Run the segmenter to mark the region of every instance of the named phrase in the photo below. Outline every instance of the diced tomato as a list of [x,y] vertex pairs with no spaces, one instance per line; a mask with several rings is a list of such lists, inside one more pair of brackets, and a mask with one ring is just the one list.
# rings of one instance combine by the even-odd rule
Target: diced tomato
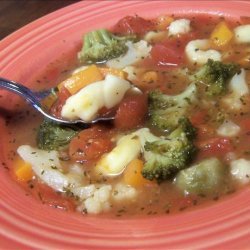
[[111,132],[108,132],[105,128],[98,126],[97,126],[81,131],[76,137],[71,140],[69,147],[69,154],[71,158],[72,159],[76,161],[82,162],[87,161],[94,161],[98,160],[100,156],[106,152],[110,151],[113,147],[114,146],[112,141],[111,140]]
[[154,29],[154,24],[152,21],[144,19],[136,15],[134,16],[127,16],[118,21],[118,23],[114,26],[113,31],[114,32],[120,34],[137,34],[142,35],[149,31]]
[[64,87],[63,86],[58,94],[58,97],[56,101],[52,106],[50,110],[50,111],[53,115],[57,117],[61,117],[61,112],[62,108],[66,101],[71,95],[69,91]]
[[123,129],[131,129],[136,127],[140,125],[144,120],[147,113],[148,108],[147,107],[147,96],[145,95],[132,95],[124,98],[122,102],[121,102],[119,106],[116,114],[114,123],[116,128]]
[[158,65],[173,67],[175,67],[179,65],[183,60],[182,50],[181,52],[180,49],[175,46],[172,45],[166,46],[162,44],[158,44],[154,46],[151,51],[151,56],[155,63]]
[[174,67],[178,66],[183,63],[185,59],[184,50],[187,43],[191,40],[195,38],[196,34],[197,33],[191,32],[190,34],[186,34],[179,37],[174,38],[170,38],[161,43],[154,45],[151,51],[151,56],[153,60],[154,63],[160,66]]
[[218,157],[223,156],[227,153],[233,151],[234,148],[230,139],[221,137],[216,137],[214,138],[210,138],[206,140],[196,142],[196,146],[200,149],[200,154],[204,157],[213,157],[211,156]]
[[98,112],[99,116],[102,117],[111,117],[115,116],[116,110],[117,110],[117,106],[114,107],[109,109],[105,107],[102,107]]
[[204,109],[204,111],[198,111],[193,114],[192,115],[190,118],[191,123],[195,126],[198,126],[205,123],[206,121],[207,113]]
[[242,128],[243,132],[250,132],[250,118],[246,119],[243,119],[240,123],[240,127]]
[[186,59],[185,53],[184,51],[186,46],[188,42],[197,38],[197,33],[195,32],[190,32],[190,33],[182,35],[178,37],[175,37],[169,38],[163,42],[155,44],[152,48],[150,53],[150,57],[146,57],[142,62],[142,64],[144,67],[156,70],[162,70],[174,68],[179,66],[180,65],[185,63]]

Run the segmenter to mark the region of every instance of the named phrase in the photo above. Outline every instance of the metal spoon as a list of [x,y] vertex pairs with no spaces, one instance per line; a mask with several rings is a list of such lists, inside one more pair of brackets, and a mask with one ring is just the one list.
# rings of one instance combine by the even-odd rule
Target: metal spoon
[[82,120],[65,120],[55,117],[47,112],[44,108],[41,103],[44,98],[51,94],[52,89],[38,92],[34,92],[28,88],[20,84],[10,80],[5,79],[0,77],[0,88],[6,89],[19,95],[32,105],[33,109],[34,108],[42,114],[47,118],[54,122],[63,124],[68,125],[70,125],[79,124],[79,123],[88,125],[89,124],[93,124],[102,121],[109,121],[114,119],[114,117],[99,117],[89,122],[86,122]]

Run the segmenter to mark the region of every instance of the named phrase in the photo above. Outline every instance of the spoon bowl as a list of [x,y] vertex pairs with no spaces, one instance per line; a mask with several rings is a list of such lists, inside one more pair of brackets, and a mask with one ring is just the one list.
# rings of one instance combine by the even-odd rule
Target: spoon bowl
[[48,119],[54,122],[67,125],[83,124],[85,125],[92,124],[103,121],[109,121],[114,120],[114,117],[99,117],[89,122],[85,122],[84,120],[77,119],[79,120],[67,120],[61,119],[56,117],[51,114],[43,107],[42,102],[46,97],[52,93],[53,89],[54,88],[47,90],[37,92],[33,91],[25,86],[19,83],[3,78],[0,77],[0,88],[10,91],[17,94],[26,100],[35,109]]

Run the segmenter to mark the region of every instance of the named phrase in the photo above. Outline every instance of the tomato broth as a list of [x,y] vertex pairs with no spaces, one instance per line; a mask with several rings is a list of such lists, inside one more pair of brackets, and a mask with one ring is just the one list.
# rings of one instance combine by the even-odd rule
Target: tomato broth
[[[46,126],[52,126],[22,102],[18,103],[18,113],[6,116],[6,126],[9,133],[8,146],[5,150],[10,167],[10,174],[24,188],[26,193],[46,204],[61,209],[80,212],[84,215],[93,214],[112,217],[149,216],[172,214],[208,206],[249,185],[250,161],[250,96],[249,92],[250,74],[250,32],[246,38],[243,30],[250,30],[249,18],[236,21],[228,20],[221,16],[196,15],[188,16],[163,15],[151,20],[136,16],[124,17],[109,30],[117,36],[134,36],[130,43],[144,48],[147,52],[124,66],[117,67],[123,60],[124,53],[99,61],[89,59],[84,62],[79,53],[80,62],[73,59],[74,54],[67,64],[64,58],[47,67],[44,75],[36,80],[37,89],[56,85],[55,93],[51,97],[51,101],[45,100],[50,112],[59,117],[76,119],[75,111],[78,107],[76,101],[63,116],[63,111],[69,99],[80,93],[85,88],[101,81],[106,84],[108,77],[128,88],[116,104],[99,107],[97,116],[115,116],[114,121],[92,125],[88,127],[71,127],[62,131],[69,136],[60,141],[59,147],[53,140],[60,138],[62,127],[51,128],[53,136],[45,134]],[[213,83],[208,83],[198,75],[199,70],[210,63],[211,68],[220,67],[214,74]],[[171,141],[173,136],[172,132],[180,127],[180,121],[184,119],[195,133],[182,131],[177,140],[165,148],[166,141]],[[194,89],[192,96],[186,97],[186,102],[166,116],[165,111],[176,106],[177,96],[186,91],[191,85]],[[152,94],[156,89],[163,96],[176,96],[170,107],[167,101],[158,113],[159,103]],[[185,111],[174,127],[167,127],[168,121],[177,115],[185,105]],[[183,149],[178,152],[169,153],[173,145],[180,142],[184,143]],[[159,169],[150,172],[143,169],[149,165]],[[51,165],[43,167],[42,159],[47,157],[46,164],[51,160]],[[34,162],[33,155],[38,156],[38,165]],[[171,170],[167,171],[161,169],[168,165]],[[149,135],[151,139],[147,140],[142,133]],[[132,88],[140,88],[140,93]],[[117,56],[119,60],[112,62]]]

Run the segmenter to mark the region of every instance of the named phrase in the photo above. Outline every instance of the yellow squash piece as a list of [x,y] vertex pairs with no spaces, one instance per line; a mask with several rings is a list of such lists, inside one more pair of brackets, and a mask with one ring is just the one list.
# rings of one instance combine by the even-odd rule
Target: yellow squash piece
[[233,33],[230,29],[226,23],[227,22],[222,21],[217,25],[216,26],[212,32],[210,38],[211,44],[212,42],[213,47],[218,48],[224,47],[228,45],[230,45],[229,44],[233,37]]
[[96,65],[91,65],[85,69],[71,76],[62,82],[58,85],[59,91],[63,85],[70,93],[72,95],[74,94],[84,87],[94,82],[100,81],[104,79],[103,75],[99,69]]
[[101,73],[103,76],[104,78],[107,74],[111,74],[114,75],[123,79],[126,79],[127,77],[127,73],[122,70],[113,68],[105,67],[100,67],[99,69]]
[[15,176],[19,181],[23,181],[23,182],[31,180],[33,176],[33,172],[32,169],[31,164],[28,163],[23,160],[19,157],[14,161],[14,172]]

